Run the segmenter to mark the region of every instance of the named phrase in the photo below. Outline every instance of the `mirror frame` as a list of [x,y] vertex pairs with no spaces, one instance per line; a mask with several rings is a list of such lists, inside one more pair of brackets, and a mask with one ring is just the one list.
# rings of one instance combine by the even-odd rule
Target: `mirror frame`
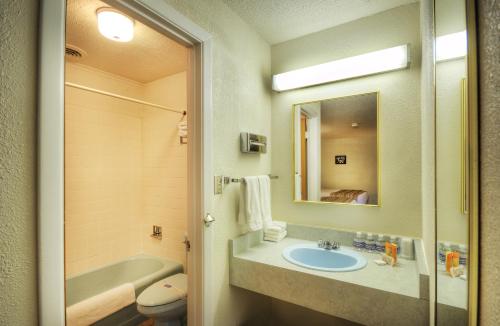
[[[319,99],[292,104],[291,117],[291,158],[292,156],[291,162],[293,162],[291,168],[291,185],[292,183],[291,192],[293,203],[314,204],[336,205],[358,207],[382,207],[381,184],[381,162],[380,153],[381,149],[380,142],[380,114],[381,110],[380,105],[380,90],[371,91],[327,98]],[[296,151],[295,132],[296,132],[295,127],[294,119],[297,106],[325,101],[345,98],[363,95],[367,95],[370,94],[375,94],[377,99],[376,98],[377,129],[376,135],[377,139],[377,204],[358,204],[334,202],[297,200],[295,197],[295,155]]]
[[468,122],[469,160],[468,173],[467,177],[469,190],[468,206],[469,210],[469,253],[468,257],[469,261],[468,272],[468,304],[469,326],[474,326],[478,324],[478,296],[479,252],[478,248],[479,244],[479,141],[478,108],[478,81],[477,58],[477,42],[476,37],[477,33],[476,4],[476,0],[466,0],[466,17],[467,39],[467,77],[468,81],[467,86]]

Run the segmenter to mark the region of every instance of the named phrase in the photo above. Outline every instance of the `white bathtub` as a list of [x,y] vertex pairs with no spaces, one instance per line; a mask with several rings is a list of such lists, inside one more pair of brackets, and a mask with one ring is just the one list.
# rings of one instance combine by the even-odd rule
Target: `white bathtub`
[[[121,285],[125,283],[133,283],[136,297],[151,284],[170,275],[183,272],[183,268],[180,263],[153,256],[143,255],[138,255],[112,264],[77,275],[66,280],[66,305],[67,307]],[[120,310],[96,323],[95,325],[135,325],[140,321],[141,317],[138,313],[134,304]]]

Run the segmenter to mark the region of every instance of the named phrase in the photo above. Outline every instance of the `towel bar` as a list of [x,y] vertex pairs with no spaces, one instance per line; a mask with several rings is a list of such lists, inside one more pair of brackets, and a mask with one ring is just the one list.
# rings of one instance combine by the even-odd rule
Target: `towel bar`
[[[214,193],[217,194],[222,194],[224,186],[225,185],[232,183],[239,183],[243,181],[245,179],[241,178],[236,178],[225,176],[215,176],[214,179]],[[269,175],[270,180],[271,179],[277,179],[280,177],[273,175]]]

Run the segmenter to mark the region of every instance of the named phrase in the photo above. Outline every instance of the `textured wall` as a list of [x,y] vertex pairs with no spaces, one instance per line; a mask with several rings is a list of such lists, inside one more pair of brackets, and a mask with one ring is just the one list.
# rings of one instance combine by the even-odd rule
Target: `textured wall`
[[38,1],[34,0],[18,1],[0,1],[0,166],[0,325],[37,325],[36,245],[36,195],[35,191],[36,153],[36,69]]
[[[272,207],[274,217],[296,223],[370,232],[420,237],[422,228],[421,207],[421,159],[420,63],[419,3],[413,3],[297,39],[272,46],[272,73],[278,73],[407,43],[411,44],[411,65],[408,69],[273,94],[272,124],[272,172],[281,178],[274,183]],[[379,196],[382,207],[305,204],[292,202],[292,144],[291,117],[293,104],[363,93],[380,91],[379,99],[381,192]]]
[[[271,136],[270,65],[270,47],[259,35],[224,4],[218,0],[164,0],[169,4],[213,35],[213,56],[212,60],[213,80],[213,175],[243,176],[247,175],[266,174],[271,172],[271,154],[255,155],[241,154],[239,148],[239,132],[246,131]],[[262,315],[270,310],[270,300],[264,297],[229,285],[228,239],[237,236],[240,230],[237,224],[237,216],[239,187],[236,183],[225,188],[223,195],[214,196],[212,214],[218,219],[214,226],[213,276],[212,285],[213,293],[211,298],[215,313],[214,325],[222,326],[229,325],[239,325],[252,317]]]
[[498,325],[500,318],[500,257],[497,252],[500,245],[500,187],[500,135],[499,131],[500,121],[500,45],[499,41],[500,29],[500,0],[478,0],[479,32],[479,57],[480,63],[479,68],[480,110],[480,193],[481,197],[480,228],[480,322],[482,326]]

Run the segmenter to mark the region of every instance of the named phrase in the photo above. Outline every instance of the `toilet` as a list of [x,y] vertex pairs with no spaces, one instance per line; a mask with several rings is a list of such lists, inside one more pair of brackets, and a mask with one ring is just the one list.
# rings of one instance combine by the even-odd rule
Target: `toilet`
[[183,320],[186,316],[187,308],[187,275],[180,273],[161,280],[153,284],[144,290],[137,298],[137,308],[138,312],[145,316],[154,320],[154,326],[181,326]]

